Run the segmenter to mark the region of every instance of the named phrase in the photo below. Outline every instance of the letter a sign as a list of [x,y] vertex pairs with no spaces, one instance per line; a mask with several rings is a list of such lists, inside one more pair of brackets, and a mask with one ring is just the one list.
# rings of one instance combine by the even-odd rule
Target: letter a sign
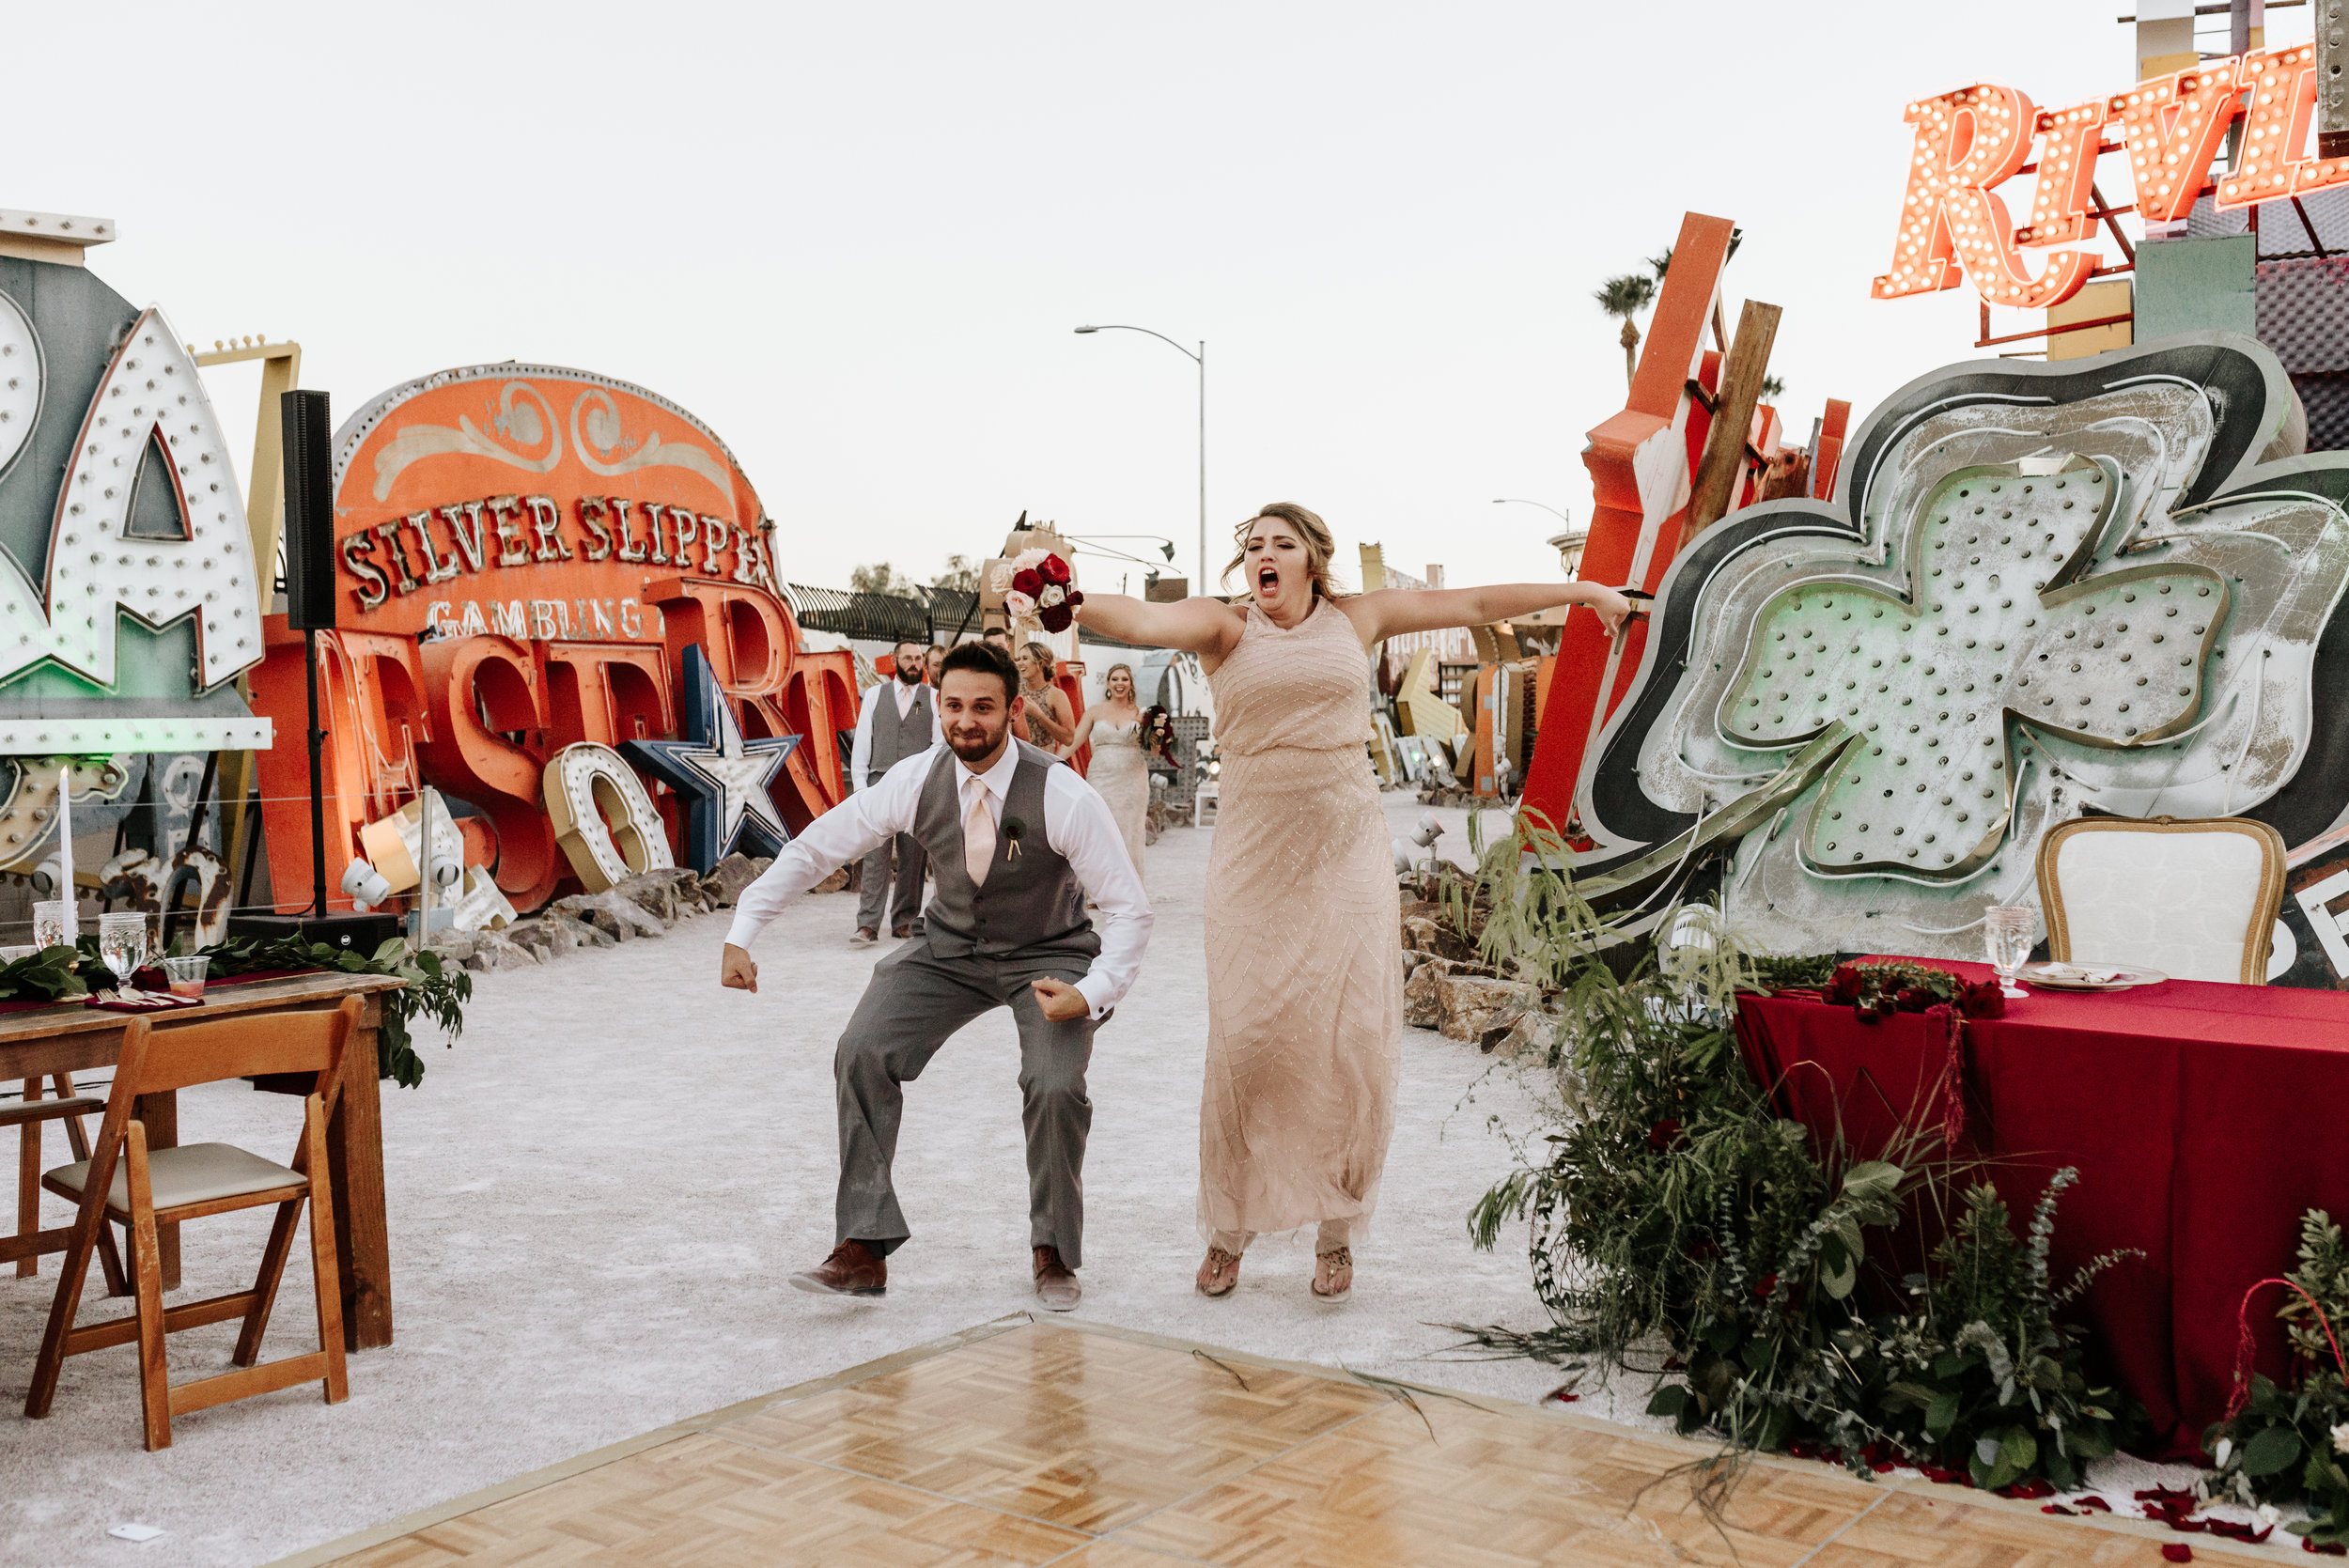
[[[264,655],[263,603],[238,479],[195,365],[158,308],[135,311],[73,259],[37,259],[0,252],[0,756],[268,747],[271,725],[251,716],[231,682]],[[0,226],[41,221],[39,215],[0,213]]]

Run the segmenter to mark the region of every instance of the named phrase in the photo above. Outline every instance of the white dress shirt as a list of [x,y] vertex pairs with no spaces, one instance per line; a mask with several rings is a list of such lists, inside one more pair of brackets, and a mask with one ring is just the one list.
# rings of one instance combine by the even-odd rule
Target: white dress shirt
[[852,741],[849,787],[852,792],[866,788],[871,759],[872,729],[877,705],[884,687],[894,691],[898,717],[901,721],[909,715],[922,684],[910,685],[893,675],[886,681],[867,690],[862,702]]
[[[1046,771],[1044,824],[1048,846],[1068,861],[1099,922],[1101,951],[1076,986],[1097,1019],[1123,999],[1138,973],[1155,917],[1114,817],[1098,793],[1069,767],[1052,766]],[[825,814],[787,846],[767,871],[740,893],[727,941],[746,950],[783,908],[839,867],[884,844],[894,833],[911,833],[923,789],[943,741],[894,766],[872,788],[859,791]],[[987,772],[975,774],[957,758],[953,763],[957,816],[965,809],[967,782],[975,777],[985,785],[988,809],[999,824],[1019,760],[1018,745],[1007,743]]]

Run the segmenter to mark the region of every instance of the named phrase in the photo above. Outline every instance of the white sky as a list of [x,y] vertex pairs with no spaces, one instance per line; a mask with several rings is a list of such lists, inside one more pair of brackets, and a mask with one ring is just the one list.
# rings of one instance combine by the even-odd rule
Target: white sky
[[[926,579],[952,551],[988,554],[1021,508],[1074,533],[1169,535],[1189,569],[1197,528],[1194,369],[1169,347],[1135,334],[1072,334],[1079,321],[1135,322],[1207,347],[1209,548],[1265,501],[1299,500],[1330,519],[1350,579],[1356,542],[1376,539],[1407,569],[1440,560],[1455,582],[1556,577],[1552,518],[1491,497],[1526,496],[1588,515],[1583,433],[1622,405],[1622,354],[1591,290],[1672,241],[1687,208],[1735,218],[1747,232],[1727,287],[1785,307],[1775,363],[1797,439],[1830,396],[1865,409],[1912,376],[1975,352],[1971,291],[1878,303],[1866,288],[1890,257],[1909,142],[1907,100],[1988,79],[2054,108],[2127,85],[2133,68],[2126,0],[1983,0],[1967,7],[1827,3],[1373,5],[949,5],[45,6],[12,14],[2,206],[113,217],[127,239],[91,252],[94,268],[134,303],[161,303],[189,340],[257,333],[303,343],[304,384],[332,391],[338,415],[412,375],[513,356],[634,380],[691,409],[729,442],[776,521],[787,578],[843,586],[852,563],[887,558]],[[234,443],[248,451],[257,371],[211,373]],[[2307,37],[2309,9],[2275,12],[2268,41]],[[2118,158],[2105,163],[2108,199],[2129,200]]]

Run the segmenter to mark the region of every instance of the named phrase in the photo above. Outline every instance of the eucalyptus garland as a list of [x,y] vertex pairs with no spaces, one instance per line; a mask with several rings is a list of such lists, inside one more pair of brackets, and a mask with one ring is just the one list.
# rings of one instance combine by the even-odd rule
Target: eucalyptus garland
[[[398,978],[404,986],[381,994],[381,1021],[378,1035],[378,1074],[410,1089],[419,1084],[427,1069],[412,1044],[411,1022],[419,1016],[428,1017],[453,1039],[462,1031],[462,1008],[473,993],[472,976],[429,949],[412,953],[403,939],[388,939],[370,955],[288,936],[271,939],[241,939],[197,950],[210,959],[208,974],[211,979],[274,971],[332,971]],[[76,971],[107,974],[94,938],[84,935],[76,947],[54,946],[0,968],[0,1000],[65,1000],[86,994],[88,987]]]
[[403,939],[388,939],[370,955],[292,937],[270,939],[245,939],[201,950],[211,958],[210,974],[225,976],[280,970],[326,970],[393,977],[403,981],[402,988],[381,993],[381,1023],[378,1037],[379,1076],[394,1079],[403,1088],[416,1087],[425,1074],[425,1063],[412,1048],[410,1024],[418,1016],[429,1017],[453,1040],[462,1030],[462,1008],[473,993],[473,979],[468,971],[445,964],[441,955],[429,949],[411,952]]

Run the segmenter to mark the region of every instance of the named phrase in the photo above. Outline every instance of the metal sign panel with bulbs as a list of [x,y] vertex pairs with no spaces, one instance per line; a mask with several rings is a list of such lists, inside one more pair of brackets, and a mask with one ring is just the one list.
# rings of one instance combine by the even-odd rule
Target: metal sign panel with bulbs
[[206,753],[269,749],[273,725],[246,707],[235,678],[263,657],[263,605],[241,490],[225,440],[192,358],[159,308],[136,308],[86,269],[84,253],[117,237],[111,220],[0,210],[0,869],[35,872],[36,890],[51,894],[74,876],[60,816],[79,834],[117,827],[132,795],[145,812],[141,846],[102,867],[102,876],[140,890],[193,879],[203,929],[214,932],[226,915],[225,866],[208,849],[184,842]]
[[1985,906],[2030,901],[2042,835],[2081,815],[2253,817],[2279,831],[2292,866],[2270,978],[2333,987],[2349,976],[2349,452],[2297,455],[2286,431],[2292,387],[2274,353],[2251,338],[2214,331],[2054,365],[1961,363],[1919,378],[1873,412],[1846,448],[1832,501],[1775,500],[1730,516],[1686,545],[1660,584],[1640,669],[1580,771],[1575,815],[1595,846],[1579,858],[1583,887],[1618,909],[1662,907],[1673,890],[1718,892],[1730,917],[1776,952],[1863,951],[1977,958]]

